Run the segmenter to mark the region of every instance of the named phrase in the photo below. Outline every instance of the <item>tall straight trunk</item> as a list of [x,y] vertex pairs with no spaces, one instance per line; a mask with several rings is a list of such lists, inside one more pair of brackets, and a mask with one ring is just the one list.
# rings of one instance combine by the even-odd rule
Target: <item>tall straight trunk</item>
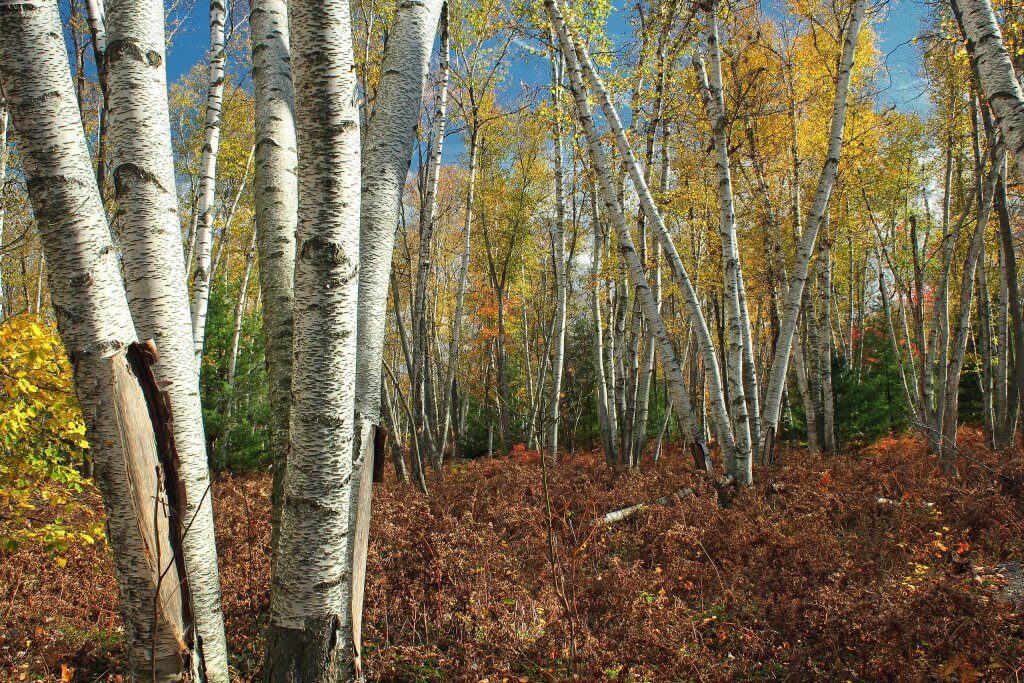
[[[867,6],[866,0],[853,0],[849,22],[844,33],[842,54],[838,65],[836,87],[827,153],[819,179],[818,185],[798,247],[794,267],[791,273],[789,287],[783,307],[783,316],[770,370],[761,421],[764,434],[764,450],[769,451],[773,448],[781,409],[782,397],[797,320],[800,310],[811,258],[818,230],[825,215],[839,165],[854,56]],[[766,454],[764,460],[769,461],[771,457]]]
[[547,426],[547,451],[553,464],[557,464],[563,367],[565,355],[565,332],[567,309],[567,286],[565,252],[565,206],[563,137],[559,88],[562,81],[562,59],[554,50],[555,41],[553,30],[548,29],[552,48],[550,55],[552,82],[553,127],[552,132],[554,145],[555,217],[552,233],[556,301],[552,334],[553,354],[551,364],[551,392],[548,401]]
[[190,331],[187,279],[182,258],[169,118],[164,54],[163,7],[161,0],[111,0],[106,9],[107,50],[106,65],[111,171],[116,197],[117,214],[114,219],[120,239],[126,289],[137,332],[142,339],[154,339],[161,358],[153,370],[170,398],[176,449],[181,460],[181,476],[186,491],[185,513],[190,524],[183,543],[202,661],[195,664],[212,681],[229,681],[227,650],[221,606],[210,477],[196,363]]
[[1004,137],[1007,148],[1014,158],[1017,179],[1024,177],[1021,165],[1024,158],[1024,95],[1005,45],[1000,27],[989,0],[950,0],[951,8],[962,28],[978,79],[981,93],[985,98]]
[[[639,195],[641,206],[661,244],[675,280],[683,294],[689,316],[694,326],[709,382],[717,434],[729,474],[735,474],[739,484],[750,484],[752,475],[749,454],[744,455],[737,446],[725,402],[725,394],[718,368],[717,355],[695,290],[655,203],[627,139],[617,112],[590,58],[585,45],[574,46],[560,13],[556,0],[545,0],[549,15],[557,12],[560,38],[567,59],[576,64],[578,47],[579,59],[601,103],[602,110],[612,129],[616,148],[623,157],[632,182]],[[671,366],[676,363],[676,353],[671,349],[671,359],[663,353],[662,359],[670,385],[675,387],[674,392],[684,394],[673,398],[676,409],[697,443],[703,445],[685,388],[680,370]],[[644,314],[654,333],[660,337],[664,322],[648,288],[643,300]],[[593,121],[583,124],[588,131],[588,143],[591,147],[595,165],[604,155]],[[578,106],[585,95],[581,77],[574,89]],[[665,337],[658,344],[672,348],[666,330]],[[632,240],[623,224],[626,239],[619,239],[631,246]],[[584,119],[584,109],[579,106],[580,118]],[[615,199],[609,194],[606,203]],[[589,103],[585,114],[589,118]],[[613,225],[617,221],[613,210]],[[616,204],[612,209],[622,209]],[[610,170],[607,175],[611,184]]]
[[353,470],[357,308],[360,235],[360,134],[349,3],[345,0],[294,0],[290,3],[289,30],[295,93],[295,125],[298,155],[298,212],[294,290],[293,371],[290,436],[276,561],[273,570],[265,668],[267,681],[333,681],[354,676],[351,603],[351,482]]
[[[1005,304],[1008,308],[1012,332],[1013,351],[1012,356],[1013,380],[1016,386],[1016,391],[1007,392],[1024,398],[1024,316],[1022,312],[1018,282],[1018,269],[1008,208],[1005,182],[999,182],[996,189],[995,206],[997,212],[1000,243],[1001,269],[1002,279],[1000,287],[1006,291]],[[1019,406],[1016,402],[1011,402],[1007,419],[1007,446],[1012,443]],[[1005,353],[1009,365],[1009,344],[1005,343]]]
[[[965,258],[961,281],[959,308],[954,335],[950,350],[943,397],[942,441],[940,460],[945,472],[954,472],[957,454],[956,440],[958,424],[958,404],[961,376],[968,339],[975,277],[978,263],[984,246],[984,240],[996,184],[1001,176],[1005,161],[1003,142],[998,142],[992,156],[992,168],[985,180],[972,239]],[[981,173],[983,168],[979,165],[977,172]]]
[[598,209],[598,188],[594,186],[591,193],[593,240],[591,267],[591,304],[594,323],[594,345],[598,416],[602,445],[605,456],[606,464],[610,467],[614,466],[618,460],[616,441],[613,434],[611,413],[605,367],[600,282],[603,246],[604,239],[601,219]]
[[[429,457],[431,467],[437,471],[441,469],[443,454],[437,452],[431,429],[436,423],[428,418],[428,396],[430,384],[428,380],[429,344],[430,322],[427,307],[427,290],[431,273],[433,239],[437,209],[437,189],[440,173],[446,124],[448,89],[450,74],[450,46],[446,12],[441,10],[441,26],[440,81],[435,99],[435,108],[430,137],[428,156],[425,172],[424,194],[420,213],[418,258],[413,305],[411,316],[413,323],[413,366],[411,374],[414,416],[416,420],[416,437],[420,442],[420,450]],[[448,4],[436,3],[444,7]]]
[[296,170],[297,160],[294,120],[294,96],[290,62],[287,0],[252,0],[250,6],[250,31],[253,55],[253,93],[255,104],[254,185],[257,254],[265,357],[267,368],[267,389],[270,408],[270,453],[273,471],[271,498],[272,554],[276,556],[286,455],[289,447],[289,422],[292,373],[293,281],[295,265],[295,235],[297,216]]
[[[706,112],[711,124],[718,189],[724,303],[728,348],[723,350],[728,368],[728,400],[738,451],[748,464],[750,460],[751,442],[757,443],[757,435],[751,428],[748,409],[757,407],[756,376],[753,371],[753,359],[749,315],[746,311],[746,297],[741,295],[744,289],[737,237],[727,133],[728,123],[726,116],[717,13],[719,4],[714,0],[705,12],[708,25],[706,43],[711,69],[708,75],[699,48],[694,55],[694,67],[700,84]],[[753,391],[748,397],[745,390],[748,386]]]
[[[558,34],[566,60],[579,120],[584,130],[595,171],[599,181],[605,209],[617,234],[621,256],[625,259],[631,282],[641,300],[646,322],[659,342],[662,361],[677,411],[697,449],[701,452],[705,448],[701,431],[693,412],[676,353],[636,251],[620,205],[611,171],[592,117],[582,78],[582,72],[576,50],[556,0],[544,0],[547,13]],[[734,452],[735,448],[727,424],[719,425],[726,453]],[[635,185],[647,190],[638,169],[634,169],[637,177],[633,178]],[[648,219],[657,224],[662,223],[656,210],[648,213]],[[701,468],[708,469],[709,461],[702,456],[698,458]],[[640,194],[654,207],[648,191]],[[637,166],[630,150],[628,157],[633,168]],[[580,48],[580,57],[589,62],[584,49]],[[589,71],[594,82],[598,81],[592,67]],[[619,123],[616,137],[623,133]],[[654,213],[655,221],[649,214]],[[688,278],[683,281],[690,284]]]
[[112,550],[120,594],[129,672],[134,680],[177,681],[189,675],[189,657],[192,645],[187,586],[178,590],[185,577],[173,531],[181,531],[181,509],[176,507],[170,517],[168,493],[174,472],[159,456],[168,452],[158,447],[140,382],[125,356],[136,336],[115,250],[97,188],[68,66],[68,59],[57,3],[25,0],[0,5],[0,85],[8,100],[13,124],[18,133],[28,190],[49,267],[49,284],[61,337],[71,359],[76,395],[84,417],[98,484],[107,516],[107,539]]
[[983,248],[978,259],[975,281],[978,317],[978,324],[974,339],[975,351],[980,359],[978,377],[982,400],[982,417],[983,429],[991,446],[995,448],[997,426],[999,422],[995,409],[997,402],[994,398],[996,369],[992,322],[991,300],[989,295],[987,279],[986,256]]
[[229,432],[235,403],[234,390],[244,314],[252,268],[255,258],[257,233],[254,229],[250,244],[247,250],[242,280],[239,286],[234,313],[232,341],[229,352],[226,385],[227,402],[225,410],[224,423],[224,428],[221,438],[221,464],[226,464],[229,451]]
[[216,170],[219,150],[226,62],[225,35],[226,10],[223,0],[210,0],[210,27],[209,75],[206,105],[203,151],[201,158],[197,212],[195,259],[196,265],[191,284],[192,327],[196,360],[196,372],[200,372],[212,276],[211,257],[215,212]]
[[831,259],[831,236],[829,232],[829,220],[827,214],[824,223],[824,233],[818,244],[817,278],[818,298],[817,338],[818,374],[821,391],[822,425],[822,450],[827,453],[834,453],[836,449],[834,429],[834,402],[831,361],[833,347],[832,342],[831,302],[832,294]]
[[477,169],[478,142],[476,129],[471,126],[469,133],[469,173],[463,232],[463,243],[455,305],[443,393],[440,424],[441,430],[441,438],[439,449],[442,453],[445,451],[451,425],[451,418],[455,378],[460,352],[461,335],[464,315],[464,303],[467,289],[471,250],[471,233]]

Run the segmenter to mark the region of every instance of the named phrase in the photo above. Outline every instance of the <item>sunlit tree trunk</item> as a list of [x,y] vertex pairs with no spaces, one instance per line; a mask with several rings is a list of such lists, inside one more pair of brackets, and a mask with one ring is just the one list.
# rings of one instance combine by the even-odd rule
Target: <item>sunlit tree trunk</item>
[[360,229],[360,133],[349,4],[346,0],[293,0],[289,7],[289,32],[295,92],[295,123],[298,154],[298,212],[294,290],[293,371],[290,437],[276,561],[273,570],[265,668],[267,681],[333,681],[354,676],[351,603],[350,517],[356,370],[356,338]]
[[989,0],[950,0],[951,7],[962,27],[978,76],[981,93],[991,108],[995,119],[1015,162],[1018,178],[1024,177],[1020,167],[1024,160],[1024,95],[1005,45],[1000,27]]
[[[428,379],[430,317],[427,308],[427,290],[431,274],[433,239],[437,209],[437,189],[440,172],[446,126],[448,87],[450,75],[449,36],[446,17],[442,16],[441,33],[440,76],[430,137],[428,156],[425,172],[425,189],[420,213],[418,258],[412,314],[413,327],[413,366],[411,376],[416,438],[420,441],[420,450],[428,456],[432,468],[440,470],[444,456],[435,449],[440,444],[434,443],[432,428],[437,428],[434,420],[428,418],[428,394],[432,385]],[[427,50],[427,60],[437,22],[436,13],[431,26],[422,28],[426,33],[419,41]],[[420,77],[418,91],[422,97],[424,71]],[[406,159],[411,160],[412,144],[409,140]],[[407,59],[407,52],[396,53],[396,58]],[[378,95],[378,107],[388,106]],[[435,0],[435,5],[440,12],[442,3]],[[400,184],[395,189],[400,192],[404,185]],[[429,6],[424,6],[423,13],[429,11]],[[419,114],[418,102],[414,109]]]
[[[707,74],[699,49],[694,54],[694,66],[701,89],[707,116],[710,121],[715,153],[715,167],[718,180],[719,228],[721,238],[723,285],[725,307],[727,349],[722,349],[728,368],[728,399],[739,456],[742,461],[749,463],[752,440],[756,446],[757,436],[751,429],[748,407],[753,408],[757,405],[756,377],[753,373],[753,358],[749,317],[745,310],[745,295],[741,297],[743,276],[740,262],[729,155],[728,122],[726,117],[717,14],[717,2],[712,2],[705,14],[708,25],[706,41],[711,68]],[[754,392],[747,397],[745,390],[748,385]]]
[[831,264],[831,236],[829,230],[829,219],[826,214],[823,234],[818,244],[817,281],[818,306],[817,311],[817,336],[818,380],[821,390],[822,430],[822,450],[827,453],[835,452],[836,445],[834,431],[834,397],[833,393],[831,359],[833,346],[832,341],[831,301],[832,291]]
[[449,437],[455,379],[460,353],[461,334],[463,325],[465,297],[468,286],[468,280],[471,250],[471,233],[477,174],[478,141],[476,129],[471,125],[469,133],[469,163],[465,212],[463,231],[463,244],[455,302],[455,311],[453,317],[441,412],[441,436],[440,449],[443,453]]
[[[964,262],[962,274],[959,307],[949,358],[943,397],[942,443],[940,457],[944,472],[954,472],[957,455],[956,441],[958,422],[958,407],[959,389],[969,334],[973,292],[978,261],[984,248],[984,240],[995,189],[1004,165],[1004,152],[1001,141],[994,151],[992,169],[985,180],[972,238]],[[976,172],[983,172],[980,165]]]
[[201,157],[197,213],[195,260],[195,270],[192,277],[191,290],[192,323],[196,361],[196,372],[200,373],[212,276],[211,257],[215,212],[216,172],[220,138],[226,61],[225,40],[226,10],[222,0],[210,0],[210,25],[209,77],[206,105],[203,152]]
[[549,38],[552,44],[550,56],[552,81],[552,101],[554,121],[552,131],[554,147],[555,215],[552,233],[555,295],[556,302],[552,332],[551,392],[548,401],[547,426],[547,451],[553,462],[557,462],[560,421],[560,410],[563,367],[565,355],[565,334],[567,303],[567,288],[565,250],[565,204],[562,114],[559,91],[562,80],[562,58],[554,50],[555,40],[553,31],[549,30]]
[[297,164],[294,117],[294,97],[290,61],[287,2],[283,0],[252,0],[250,7],[250,32],[253,48],[253,93],[255,106],[254,187],[258,268],[270,416],[270,453],[273,470],[273,480],[271,496],[272,550],[277,548],[285,460],[289,445],[289,422],[292,369],[293,282],[295,262],[295,234],[297,214],[296,168]]
[[[703,436],[691,406],[689,396],[682,377],[682,370],[656,301],[648,284],[644,270],[635,248],[620,205],[611,171],[592,117],[583,82],[580,61],[556,0],[546,0],[545,5],[549,17],[559,37],[567,65],[579,120],[584,131],[595,172],[598,178],[605,210],[617,234],[621,257],[625,259],[631,283],[641,300],[646,321],[659,342],[663,365],[678,413],[693,441],[703,449]],[[636,186],[643,189],[648,203],[653,204],[638,168],[630,172]],[[659,214],[654,210],[655,220],[648,211],[648,219],[656,223],[661,223]],[[585,49],[581,47],[580,56],[589,63]],[[596,74],[589,68],[592,81],[597,82]],[[617,136],[622,133],[621,123],[617,125]],[[630,159],[632,167],[637,167],[635,159]],[[727,444],[727,451],[734,446]]]
[[782,397],[797,320],[800,310],[810,262],[818,230],[825,215],[839,165],[854,56],[866,10],[867,0],[854,0],[843,40],[843,48],[837,72],[836,87],[828,147],[815,196],[798,246],[795,264],[790,275],[789,289],[783,307],[783,315],[772,361],[762,414],[765,450],[773,447],[781,409]]
[[614,466],[618,460],[616,443],[611,422],[611,411],[606,377],[603,341],[603,331],[600,281],[604,238],[601,218],[598,207],[598,190],[596,186],[591,191],[593,242],[592,248],[590,296],[594,329],[594,355],[597,392],[597,401],[599,426],[606,463],[609,467]]
[[213,512],[206,442],[190,325],[187,280],[182,256],[164,60],[163,4],[158,0],[112,0],[106,7],[107,52],[106,67],[111,173],[116,195],[115,225],[119,233],[127,295],[139,337],[155,340],[160,358],[153,370],[169,396],[174,420],[174,435],[187,497],[185,510],[190,529],[183,542],[203,661],[196,666],[212,681],[229,681],[227,651],[221,608]]
[[[742,484],[750,483],[750,455],[743,456],[737,447],[725,403],[725,394],[718,371],[717,355],[695,290],[657,208],[627,139],[617,112],[583,44],[567,49],[573,43],[562,21],[559,33],[567,58],[576,61],[575,49],[579,49],[580,60],[601,103],[602,110],[612,129],[616,146],[623,158],[633,184],[639,195],[641,207],[661,244],[675,280],[683,294],[689,316],[694,326],[709,382],[710,398],[713,402],[716,430],[729,472]],[[662,362],[666,367],[666,374],[675,393],[685,394],[673,397],[675,407],[696,442],[703,443],[682,379],[681,370],[671,368],[676,362],[675,350],[671,350],[671,360],[665,354],[667,345],[672,346],[665,331],[665,338],[658,341],[662,349]],[[646,318],[655,335],[662,336],[658,329],[664,330],[664,322],[654,300],[650,296],[654,308],[649,310],[647,295],[641,295]],[[591,120],[593,139],[587,142],[598,154],[592,151],[592,156],[603,156],[596,131]],[[576,94],[578,105],[584,97],[582,77]],[[556,0],[546,2],[549,13],[558,12]],[[627,232],[624,242],[631,245],[632,241]],[[628,260],[636,256],[635,252],[627,252]],[[583,109],[578,107],[582,119]]]
[[147,414],[139,383],[126,361],[125,350],[137,338],[103,207],[98,192],[68,66],[68,58],[56,3],[27,0],[0,5],[0,84],[8,101],[41,242],[49,264],[49,284],[61,337],[71,361],[78,402],[82,409],[95,466],[95,477],[106,510],[107,536],[117,573],[129,671],[134,680],[177,681],[190,674],[186,591],[178,590],[179,568],[168,533],[181,519],[168,519],[164,505],[167,501],[161,481],[153,477],[161,472],[152,428],[149,421],[130,423],[125,408]]

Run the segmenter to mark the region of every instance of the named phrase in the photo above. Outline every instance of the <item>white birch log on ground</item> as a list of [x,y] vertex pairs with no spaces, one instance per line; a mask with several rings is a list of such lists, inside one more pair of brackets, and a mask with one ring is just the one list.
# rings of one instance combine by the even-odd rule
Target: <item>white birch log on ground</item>
[[212,499],[205,434],[191,328],[187,280],[183,261],[168,107],[163,24],[164,10],[161,0],[112,0],[106,4],[106,67],[110,168],[116,196],[116,211],[113,221],[120,240],[127,298],[139,337],[155,341],[160,358],[153,371],[170,398],[176,447],[181,461],[181,475],[186,491],[185,513],[190,522],[184,543],[197,632],[201,640],[203,661],[195,664],[212,682],[225,683],[229,680],[227,650],[221,605]]

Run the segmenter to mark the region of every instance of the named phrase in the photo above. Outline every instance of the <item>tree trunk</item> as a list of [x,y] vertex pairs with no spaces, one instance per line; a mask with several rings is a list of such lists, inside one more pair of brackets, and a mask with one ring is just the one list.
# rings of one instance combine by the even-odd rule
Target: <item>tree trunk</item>
[[[596,129],[587,100],[577,53],[556,0],[546,0],[545,5],[548,15],[558,34],[568,66],[571,86],[576,103],[578,117],[584,130],[593,164],[601,187],[603,203],[617,234],[621,256],[626,260],[631,282],[641,300],[646,321],[659,342],[662,360],[679,415],[686,425],[687,431],[699,449],[704,449],[703,436],[692,409],[677,356],[632,241],[621,207],[618,203],[613,178]],[[637,168],[634,185],[647,189]],[[648,219],[660,224],[660,217],[656,210],[648,213]],[[710,462],[703,457],[699,466],[709,470]],[[581,47],[580,56],[587,62],[585,49]],[[617,125],[617,139],[622,132],[621,124]],[[647,201],[653,206],[650,193],[646,192]],[[615,109],[609,107],[605,110],[606,116]],[[596,81],[596,74],[590,69],[592,80]],[[635,159],[631,159],[633,168],[637,166]]]
[[106,67],[111,172],[116,196],[117,213],[114,219],[120,239],[127,296],[138,334],[144,339],[154,339],[161,358],[153,370],[170,398],[176,449],[181,460],[181,476],[186,492],[185,512],[190,528],[183,542],[202,662],[196,662],[197,670],[205,670],[208,680],[226,683],[229,679],[227,652],[222,613],[207,450],[189,314],[187,279],[182,256],[169,118],[164,54],[163,5],[159,0],[114,0],[108,4],[106,15],[107,40]]
[[229,451],[229,437],[232,415],[235,403],[234,390],[236,375],[245,305],[256,248],[256,231],[254,230],[250,245],[246,253],[246,257],[242,280],[239,286],[234,313],[232,342],[229,354],[226,382],[227,403],[225,408],[224,427],[221,437],[221,453],[220,461],[222,465],[226,464]]
[[1010,57],[1004,44],[1002,33],[989,0],[949,0],[952,10],[962,27],[978,78],[981,94],[985,97],[1014,160],[1018,179],[1024,178],[1021,168],[1024,158],[1024,96]]
[[[783,316],[771,366],[761,419],[765,448],[772,447],[777,430],[783,393],[793,339],[817,232],[825,215],[839,165],[854,56],[866,10],[867,0],[855,0],[852,6],[850,20],[845,32],[842,54],[838,67],[834,104],[827,153],[806,225],[798,246],[796,259],[783,309]],[[765,454],[764,461],[771,461],[770,454]]]
[[[718,369],[717,355],[695,290],[657,208],[627,139],[617,112],[589,57],[586,47],[582,43],[578,46],[579,58],[601,102],[602,110],[612,129],[617,149],[624,158],[633,184],[639,195],[641,206],[661,243],[674,277],[684,296],[689,315],[695,329],[709,379],[711,398],[715,403],[714,413],[718,437],[728,468],[741,470],[744,474],[737,478],[741,484],[749,484],[749,453],[744,457],[737,447],[725,403],[725,395]],[[679,396],[673,396],[676,409],[697,444],[703,445],[703,439],[692,412],[674,350],[650,290],[646,287],[646,294],[641,295],[646,318],[655,335],[661,336],[660,328],[666,336],[658,342],[662,347],[662,359],[670,385]],[[556,0],[546,0],[549,15],[557,12],[560,37],[566,57],[572,63],[577,62],[576,49],[561,17]],[[584,123],[592,153],[596,167],[604,155],[592,120]],[[581,120],[589,117],[589,103],[585,110],[579,106],[584,97],[582,77],[579,83],[573,85]],[[632,241],[624,224],[625,236],[620,235],[620,241],[627,244],[627,261],[636,257],[635,251],[629,251]],[[621,206],[611,206],[613,223],[619,233],[616,212],[621,216]],[[606,204],[616,199],[612,194],[605,198]],[[608,175],[609,189],[614,189],[609,170]],[[644,274],[635,272],[630,264],[631,277]]]
[[565,332],[567,308],[567,286],[565,252],[565,206],[563,138],[559,90],[562,79],[562,58],[554,51],[555,40],[553,30],[548,29],[552,47],[550,56],[552,81],[553,128],[552,133],[554,146],[555,216],[552,234],[556,301],[552,334],[553,353],[551,367],[551,393],[548,400],[547,429],[547,451],[553,464],[557,464],[563,367],[565,355]]
[[216,170],[219,148],[226,60],[225,39],[226,8],[222,0],[210,0],[210,31],[209,76],[205,121],[204,141],[200,167],[195,252],[196,266],[192,279],[191,289],[192,323],[196,373],[200,372],[212,275],[211,258],[213,235],[216,182]]
[[349,537],[354,533],[350,517],[353,456],[360,209],[360,130],[348,0],[292,0],[289,9],[291,60],[295,89],[295,125],[299,164],[293,343],[294,352],[290,433],[277,557],[273,569],[265,674],[268,681],[329,683],[354,676],[351,614],[352,572]]
[[50,288],[62,340],[71,359],[77,398],[82,409],[95,466],[95,478],[106,508],[108,537],[117,573],[130,676],[135,680],[177,681],[189,675],[188,656],[191,650],[187,590],[177,590],[184,577],[173,532],[182,522],[180,507],[173,518],[168,515],[174,470],[161,461],[140,379],[126,361],[126,351],[136,338],[116,254],[96,184],[69,71],[68,58],[56,3],[26,0],[0,5],[0,56],[2,85],[19,138],[28,189],[48,263]]

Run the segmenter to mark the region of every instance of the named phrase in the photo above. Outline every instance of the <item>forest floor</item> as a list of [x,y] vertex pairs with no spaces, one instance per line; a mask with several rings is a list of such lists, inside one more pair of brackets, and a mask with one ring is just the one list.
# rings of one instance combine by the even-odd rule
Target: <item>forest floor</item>
[[[457,463],[430,482],[429,498],[389,478],[376,489],[364,637],[370,678],[391,681],[442,681],[895,680],[1016,680],[1024,668],[1024,604],[1017,588],[1024,552],[1024,452],[993,454],[977,432],[966,432],[959,477],[945,478],[917,440],[903,437],[884,440],[859,452],[826,458],[784,451],[776,468],[755,472],[758,484],[722,508],[712,487],[692,471],[687,453],[670,447],[659,464],[634,473],[606,472],[597,452],[565,456],[551,475],[550,492],[558,570],[552,571],[538,455],[519,451],[506,458]],[[72,548],[64,568],[40,548],[27,547],[0,559],[0,680],[120,680],[123,653],[112,564],[103,543]],[[233,670],[239,680],[258,680],[263,629],[269,602],[269,476],[256,473],[219,478],[214,489],[224,604]],[[687,489],[695,494],[668,506],[652,506],[623,521],[608,525],[597,518],[609,511]]]

